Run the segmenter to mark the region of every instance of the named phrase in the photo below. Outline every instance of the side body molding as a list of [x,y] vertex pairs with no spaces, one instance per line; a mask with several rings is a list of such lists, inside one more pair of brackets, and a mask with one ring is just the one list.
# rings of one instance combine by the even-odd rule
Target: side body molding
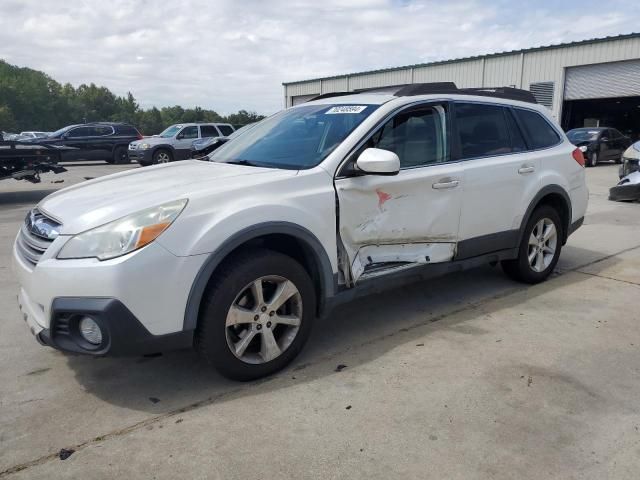
[[201,301],[207,285],[214,271],[227,256],[238,247],[249,241],[265,235],[276,234],[282,234],[292,236],[304,243],[312,253],[319,272],[320,284],[320,297],[318,303],[321,313],[328,299],[335,295],[337,285],[328,255],[321,243],[316,236],[305,228],[289,222],[265,222],[247,228],[238,232],[229,238],[215,251],[210,254],[198,273],[191,288],[186,306],[183,330],[195,330],[197,323]]

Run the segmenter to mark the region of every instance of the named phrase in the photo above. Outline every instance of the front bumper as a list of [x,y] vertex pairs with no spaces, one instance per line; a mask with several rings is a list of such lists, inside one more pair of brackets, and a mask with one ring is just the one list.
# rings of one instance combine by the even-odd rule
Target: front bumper
[[[39,343],[67,352],[95,355],[121,356],[145,354],[191,347],[193,343],[193,331],[185,331],[163,335],[152,335],[141,323],[119,300],[110,298],[56,298],[52,306],[52,315],[49,328],[40,328],[32,317],[30,311],[30,303],[25,291],[21,291],[19,298],[19,305],[25,320]],[[102,335],[102,344],[94,345],[88,342],[81,336],[78,326],[79,320],[85,316],[89,316],[99,325]]]
[[[62,350],[103,355],[131,354],[177,347],[188,344],[192,334],[184,329],[185,311],[191,286],[206,256],[177,257],[156,242],[122,257],[101,262],[95,259],[57,260],[55,256],[66,240],[59,236],[51,245],[36,265],[28,264],[14,245],[13,265],[20,287],[18,298],[23,317],[32,332],[41,342]],[[101,321],[110,342],[99,349],[88,349],[74,341],[75,337],[68,337],[66,341],[56,337],[61,320],[59,312],[66,312],[67,316],[89,315]],[[71,320],[71,329],[76,318]]]
[[629,183],[628,184],[618,185],[610,189],[609,194],[609,200],[618,201],[629,201],[640,200],[640,183],[633,184]]
[[128,156],[131,161],[135,161],[141,164],[151,164],[153,161],[153,153],[151,148],[147,149],[137,149],[133,150],[128,148]]

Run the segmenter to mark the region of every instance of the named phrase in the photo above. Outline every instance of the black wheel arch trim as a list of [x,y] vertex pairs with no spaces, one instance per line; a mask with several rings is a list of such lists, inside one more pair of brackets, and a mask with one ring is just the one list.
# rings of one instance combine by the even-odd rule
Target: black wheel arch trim
[[174,155],[175,149],[172,145],[168,144],[160,144],[152,147],[151,152],[152,158],[158,150],[167,150],[173,155]]
[[523,217],[519,230],[520,233],[517,245],[520,245],[527,224],[533,212],[543,198],[550,194],[559,194],[565,201],[568,213],[568,216],[567,220],[563,226],[562,239],[562,244],[566,243],[568,237],[572,219],[572,206],[570,197],[564,188],[556,184],[552,184],[544,187],[539,191],[530,203]]
[[277,222],[273,221],[259,224],[243,229],[229,238],[216,250],[210,254],[198,272],[190,290],[185,311],[183,330],[194,330],[197,325],[201,302],[207,285],[216,269],[231,252],[250,241],[266,235],[278,234],[291,236],[302,242],[310,249],[319,272],[321,296],[317,300],[319,313],[323,312],[329,298],[333,297],[337,290],[337,277],[334,273],[327,253],[322,244],[315,235],[305,228],[291,222]]

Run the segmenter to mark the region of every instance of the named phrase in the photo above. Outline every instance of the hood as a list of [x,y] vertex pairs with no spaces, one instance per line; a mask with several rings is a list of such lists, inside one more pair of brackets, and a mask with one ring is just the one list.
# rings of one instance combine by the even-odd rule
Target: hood
[[639,159],[640,157],[640,141],[636,142],[627,148],[627,150],[623,153],[623,157],[631,159]]
[[275,177],[295,176],[298,171],[254,167],[193,160],[135,169],[84,182],[61,190],[43,199],[38,205],[39,210],[63,224],[59,234],[66,235],[75,234],[104,224],[130,214],[177,199],[216,194],[228,190],[242,188],[266,182]]
[[170,144],[175,138],[173,137],[165,138],[157,136],[152,136],[150,137],[144,137],[143,139],[139,140],[132,141],[130,144],[138,146],[137,145],[145,143],[151,145]]

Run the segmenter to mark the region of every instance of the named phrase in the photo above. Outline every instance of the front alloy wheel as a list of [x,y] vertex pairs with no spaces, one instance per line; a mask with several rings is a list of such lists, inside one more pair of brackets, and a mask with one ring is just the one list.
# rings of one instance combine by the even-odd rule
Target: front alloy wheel
[[160,164],[169,163],[170,161],[170,157],[168,153],[164,151],[159,151],[155,156],[156,164]]
[[295,340],[300,328],[303,308],[300,293],[293,282],[281,276],[265,276],[257,279],[242,289],[230,307],[226,317],[226,339],[228,347],[239,360],[251,364],[260,364],[274,360],[285,352]]
[[228,378],[246,381],[269,375],[283,368],[299,353],[309,336],[316,313],[316,297],[314,284],[303,266],[291,257],[282,253],[262,248],[248,248],[231,255],[215,271],[203,297],[197,326],[194,337],[196,349],[200,356]]

